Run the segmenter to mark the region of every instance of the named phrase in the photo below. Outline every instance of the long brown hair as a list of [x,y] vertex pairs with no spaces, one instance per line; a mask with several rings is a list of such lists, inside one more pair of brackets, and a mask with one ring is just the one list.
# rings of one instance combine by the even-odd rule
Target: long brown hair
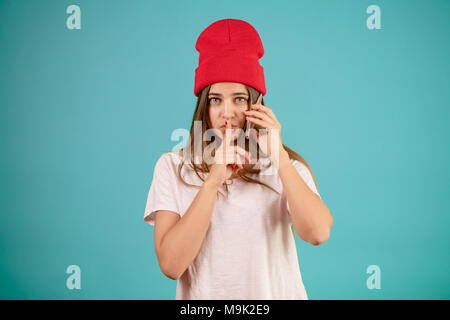
[[[190,151],[195,150],[194,145],[194,125],[195,121],[201,121],[202,127],[202,138],[207,130],[212,128],[209,118],[208,107],[209,109],[208,97],[211,85],[208,85],[199,92],[195,110],[193,116],[190,131],[190,136],[187,147]],[[270,186],[256,179],[251,178],[246,174],[257,174],[262,170],[258,169],[254,169],[252,165],[244,164],[244,169],[237,172],[239,178],[245,181],[262,185],[277,193],[279,192]],[[209,172],[209,168],[202,156],[197,155],[202,160],[201,165],[197,165],[194,160],[195,152],[189,152],[190,156],[189,162],[192,167],[199,178],[203,181],[205,180],[197,172]],[[310,172],[317,189],[317,184],[313,173],[310,167],[303,157],[285,145],[283,143],[283,148],[287,151],[290,159],[294,159],[304,164]],[[249,96],[249,108],[251,103],[255,103],[260,93],[257,90],[250,86],[246,85]],[[188,183],[182,178],[181,171],[185,161],[181,161],[178,168],[178,173],[183,183],[189,186],[195,186]],[[203,138],[201,142],[202,146],[200,150],[204,150],[213,141],[203,141]],[[247,139],[245,142],[245,150],[249,151],[249,144]],[[292,231],[295,238],[294,225],[292,225]],[[265,105],[263,98],[260,104]],[[228,187],[225,183],[225,187],[228,193]],[[246,124],[244,124],[245,129]]]

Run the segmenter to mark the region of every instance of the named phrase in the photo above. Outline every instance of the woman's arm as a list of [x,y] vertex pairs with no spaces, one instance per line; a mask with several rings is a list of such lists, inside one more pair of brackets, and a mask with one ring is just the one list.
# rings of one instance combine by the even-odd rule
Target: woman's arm
[[213,179],[206,179],[187,211],[179,220],[164,236],[161,241],[159,249],[161,260],[161,265],[165,266],[165,274],[170,276],[171,279],[176,280],[183,274],[196,257],[209,227],[212,213],[217,196],[219,186]]
[[[314,245],[320,244],[326,241],[329,237],[333,219],[330,212],[327,207],[316,194],[313,193],[293,166],[286,150],[279,146],[283,146],[281,136],[281,126],[274,113],[271,108],[261,104],[252,104],[252,110],[245,111],[248,120],[257,124],[264,128],[269,132],[265,135],[261,135],[257,132],[251,132],[256,138],[264,153],[268,155],[271,159],[278,167],[278,172],[285,190],[293,221],[296,231],[300,238]],[[277,148],[271,149],[272,145],[277,146]]]
[[322,201],[308,186],[296,170],[290,161],[287,151],[280,160],[278,172],[282,182],[290,209],[293,222],[297,233],[301,239],[314,245],[318,245],[328,240],[333,222],[333,218],[327,206]]

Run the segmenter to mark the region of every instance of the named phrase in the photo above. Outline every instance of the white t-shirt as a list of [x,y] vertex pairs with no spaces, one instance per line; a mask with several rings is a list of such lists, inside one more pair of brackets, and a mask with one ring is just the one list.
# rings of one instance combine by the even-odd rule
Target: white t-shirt
[[[259,175],[255,174],[250,176],[269,185],[282,194],[280,195],[260,184],[249,183],[240,179],[227,180],[229,193],[227,198],[225,186],[220,186],[212,214],[209,228],[197,256],[177,282],[176,299],[203,300],[221,299],[222,300],[297,299],[308,300],[301,276],[295,242],[291,227],[292,223],[289,207],[281,180],[273,165],[268,169],[263,167],[271,161],[267,158],[259,161],[255,167],[262,170]],[[185,181],[198,187],[184,185],[178,176],[178,165],[183,161],[179,151],[171,151],[163,154],[156,163],[152,182],[148,195],[145,211],[144,220],[154,226],[155,210],[168,210],[177,213],[182,217],[189,207],[203,183],[193,170],[188,162],[183,165],[182,174]],[[291,158],[291,162],[312,191],[320,197],[307,166]],[[205,179],[209,173],[198,172]]]

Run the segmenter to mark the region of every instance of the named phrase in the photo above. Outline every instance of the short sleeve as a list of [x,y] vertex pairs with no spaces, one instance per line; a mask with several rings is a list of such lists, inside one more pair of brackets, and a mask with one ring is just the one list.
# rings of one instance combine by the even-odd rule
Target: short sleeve
[[179,205],[178,189],[175,165],[171,160],[171,155],[167,153],[161,156],[156,163],[153,174],[153,179],[148,194],[144,217],[144,221],[153,226],[155,225],[155,212],[159,210],[168,210],[180,214]]
[[[321,197],[317,189],[310,171],[304,164],[299,161],[295,159],[291,159],[291,162],[296,170],[311,190],[321,198]],[[288,202],[287,205],[288,212],[290,215],[290,208]]]

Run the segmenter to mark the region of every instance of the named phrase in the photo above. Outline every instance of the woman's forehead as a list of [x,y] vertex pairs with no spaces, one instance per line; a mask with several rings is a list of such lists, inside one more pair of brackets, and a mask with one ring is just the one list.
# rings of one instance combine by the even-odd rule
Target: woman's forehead
[[229,93],[240,92],[247,93],[247,89],[245,85],[241,83],[231,82],[219,82],[211,85],[210,90],[210,94],[211,92],[224,93]]

